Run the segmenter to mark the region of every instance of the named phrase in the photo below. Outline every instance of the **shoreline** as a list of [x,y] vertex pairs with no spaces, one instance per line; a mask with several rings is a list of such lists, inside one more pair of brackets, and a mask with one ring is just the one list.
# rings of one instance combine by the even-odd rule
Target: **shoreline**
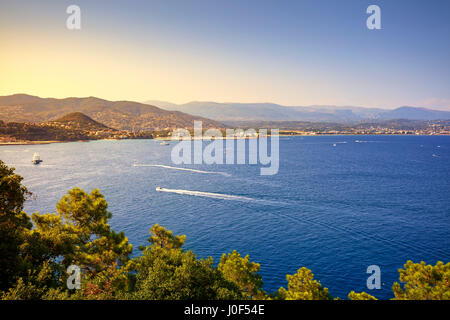
[[56,143],[60,143],[73,142],[71,141],[22,141],[18,142],[0,142],[0,146],[6,146],[23,145],[39,145]]
[[[182,139],[176,139],[174,140],[170,137],[156,137],[158,138],[146,139],[113,139],[109,138],[105,139],[89,140],[61,141],[29,141],[7,142],[0,142],[0,146],[9,146],[32,145],[42,145],[58,143],[84,142],[99,141],[110,141],[133,140],[145,140],[168,141],[182,141]],[[427,134],[416,135],[414,134],[327,134],[305,135],[299,135],[279,134],[278,137],[309,137],[332,136],[450,136],[450,134],[433,134],[435,135]],[[228,140],[233,139],[237,140],[244,139],[246,140],[251,139],[258,139],[258,137],[216,137],[212,140],[211,137],[200,137],[202,138],[191,137],[191,140],[202,140],[213,141],[214,139],[221,140]],[[266,136],[270,138],[270,134]]]
[[[309,137],[332,136],[450,136],[450,134],[391,134],[350,134],[347,133],[343,134],[314,134],[316,135],[308,134],[297,134],[293,135],[289,134],[281,134],[275,135],[281,137]],[[210,137],[191,137],[190,140],[206,140],[210,141],[215,139],[219,140],[242,139],[258,139],[258,137],[228,137],[214,137],[214,139]],[[182,141],[182,138],[173,140],[171,137],[158,137],[151,140],[166,141]],[[269,133],[266,137],[272,137]]]

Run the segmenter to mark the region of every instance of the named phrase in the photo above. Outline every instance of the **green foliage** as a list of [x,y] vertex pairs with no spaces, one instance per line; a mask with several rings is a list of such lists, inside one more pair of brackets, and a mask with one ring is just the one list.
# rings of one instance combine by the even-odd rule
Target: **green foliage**
[[2,295],[2,300],[33,300],[42,299],[51,284],[53,276],[52,274],[52,270],[48,262],[45,262],[41,267],[40,271],[29,270],[26,278],[20,277],[15,285]]
[[403,289],[399,283],[395,282],[393,286],[393,291],[395,296],[394,300],[450,300],[450,263],[445,264],[439,260],[435,266],[429,265],[422,261],[421,263],[413,263],[412,261],[408,261],[404,266],[405,269],[399,269],[399,280],[404,283]]
[[48,244],[49,254],[53,259],[62,258],[62,264],[65,268],[71,264],[75,264],[90,272],[98,272],[107,268],[114,263],[124,264],[133,250],[123,232],[117,233],[110,229],[108,221],[111,217],[111,213],[107,211],[107,203],[102,194],[96,189],[89,194],[78,188],[76,188],[68,192],[57,205],[57,214],[33,214],[32,218],[36,227],[33,233],[39,234],[42,243]]
[[[10,168],[5,165],[3,161],[0,160],[0,213],[3,215],[7,213],[22,213],[24,203],[26,199],[30,194],[26,187],[21,184],[22,177],[14,173],[15,168]],[[22,216],[19,216],[19,221],[26,225],[28,221],[22,221],[24,220]],[[11,217],[8,219],[13,219],[18,217]]]
[[241,289],[242,295],[246,298],[251,298],[260,299],[264,297],[265,293],[261,288],[263,283],[260,275],[256,273],[260,270],[260,265],[254,262],[250,262],[249,256],[247,255],[243,258],[235,249],[230,255],[223,254],[217,269],[222,272],[225,278],[235,284]]
[[185,252],[180,249],[163,249],[153,248],[145,253],[140,259],[140,264],[137,277],[136,288],[133,298],[140,299],[146,299],[177,300],[181,299],[198,300],[231,299],[241,299],[240,290],[234,284],[224,279],[222,274],[214,267],[212,258],[198,260],[192,251]]
[[26,240],[27,230],[31,229],[32,225],[29,216],[23,211],[23,206],[26,199],[30,194],[25,186],[21,184],[23,178],[14,173],[15,168],[8,168],[0,159],[0,291],[9,288],[22,275],[26,272],[26,268],[23,255],[20,248]]
[[373,296],[365,292],[364,291],[360,293],[356,293],[355,291],[351,291],[348,295],[348,298],[351,300],[378,300]]
[[167,230],[163,227],[156,224],[149,230],[151,235],[148,241],[154,246],[167,249],[178,248],[182,247],[186,238],[185,235],[178,236],[174,236],[170,230]]
[[36,300],[40,299],[45,292],[45,287],[39,287],[30,282],[26,283],[24,282],[23,278],[19,278],[15,286],[10,288],[8,292],[2,295],[2,300]]
[[310,269],[303,267],[298,270],[296,274],[292,275],[287,275],[286,278],[288,282],[288,289],[281,287],[278,292],[276,296],[278,299],[287,300],[330,300],[331,298],[328,292],[328,288],[323,288],[319,281],[314,280],[314,276]]
[[[249,256],[242,257],[238,252],[223,254],[217,268],[212,258],[198,259],[192,251],[184,251],[182,247],[186,239],[186,235],[173,235],[172,231],[156,224],[150,229],[149,246],[140,248],[143,254],[133,259],[129,258],[133,248],[124,234],[113,231],[108,224],[111,214],[107,209],[108,205],[102,194],[96,189],[89,194],[78,188],[69,191],[58,203],[54,214],[33,214],[31,219],[23,210],[24,202],[30,194],[22,183],[22,177],[14,173],[14,168],[8,168],[0,159],[0,298],[7,300],[47,299],[52,300],[75,299],[186,299],[190,300],[237,299],[327,300],[332,299],[327,290],[315,278],[310,270],[303,267],[294,275],[287,275],[288,287],[279,289],[275,294],[267,295],[262,289],[262,280],[259,274],[260,264],[251,261]],[[393,291],[396,299],[450,299],[450,263],[438,262],[435,266],[409,261],[399,271],[401,284],[394,282]],[[81,290],[68,290],[66,286],[66,269],[71,263],[81,267]],[[347,297],[352,300],[377,300],[366,292],[358,293],[351,291]]]
[[198,259],[192,251],[185,252],[181,248],[185,240],[185,236],[173,236],[171,232],[155,224],[150,231],[152,235],[149,240],[152,245],[143,249],[143,255],[136,259],[136,268],[137,272],[135,292],[127,296],[131,299],[151,299],[172,300],[187,299],[191,300],[238,299],[242,298],[239,288],[231,282],[226,280],[218,269],[213,267],[213,259],[210,257],[206,259]]
[[129,272],[132,267],[133,262],[130,260],[127,264],[119,268],[116,263],[97,273],[92,273],[84,274],[81,285],[81,290],[76,290],[71,297],[72,299],[85,300],[103,300],[126,299],[128,293],[132,291],[134,281],[134,275]]

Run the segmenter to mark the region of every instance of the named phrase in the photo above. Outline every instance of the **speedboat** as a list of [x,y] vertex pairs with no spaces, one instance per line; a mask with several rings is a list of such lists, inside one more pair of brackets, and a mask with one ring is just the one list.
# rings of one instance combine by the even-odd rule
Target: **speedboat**
[[161,191],[164,189],[159,186],[157,186],[156,189],[156,191]]

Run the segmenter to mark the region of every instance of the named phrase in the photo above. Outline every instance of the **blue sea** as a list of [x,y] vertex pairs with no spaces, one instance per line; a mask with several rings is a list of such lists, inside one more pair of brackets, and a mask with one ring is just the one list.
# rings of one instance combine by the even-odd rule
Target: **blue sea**
[[[170,155],[173,144],[164,146],[153,140],[98,141],[16,146],[0,146],[0,158],[24,177],[24,183],[35,196],[26,203],[26,212],[54,212],[57,201],[71,188],[79,187],[87,191],[97,188],[104,194],[113,215],[110,224],[114,230],[125,232],[133,246],[135,255],[140,253],[137,247],[146,243],[150,226],[157,223],[187,237],[185,248],[191,249],[200,257],[212,256],[217,263],[221,255],[235,249],[243,255],[250,255],[251,260],[260,263],[265,289],[270,292],[287,285],[285,274],[293,274],[302,266],[309,268],[334,297],[346,298],[351,290],[367,292],[379,298],[392,298],[392,283],[398,280],[398,270],[407,260],[422,261],[432,264],[439,260],[450,262],[450,136],[312,136],[308,137],[280,137],[280,165],[278,174],[271,176],[260,176],[260,165],[173,165]],[[378,265],[381,269],[382,288],[371,290],[366,288],[367,268],[371,265]],[[30,164],[33,152],[39,152],[44,162],[37,166]],[[156,192],[157,185],[178,192]],[[170,167],[180,167],[197,170],[177,170]]]

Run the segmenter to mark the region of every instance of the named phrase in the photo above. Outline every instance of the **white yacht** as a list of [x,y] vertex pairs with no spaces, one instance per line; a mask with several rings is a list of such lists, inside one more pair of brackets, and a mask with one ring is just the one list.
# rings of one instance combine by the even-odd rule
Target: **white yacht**
[[35,152],[33,156],[32,163],[34,164],[38,164],[44,161],[40,159],[40,157],[39,153]]

